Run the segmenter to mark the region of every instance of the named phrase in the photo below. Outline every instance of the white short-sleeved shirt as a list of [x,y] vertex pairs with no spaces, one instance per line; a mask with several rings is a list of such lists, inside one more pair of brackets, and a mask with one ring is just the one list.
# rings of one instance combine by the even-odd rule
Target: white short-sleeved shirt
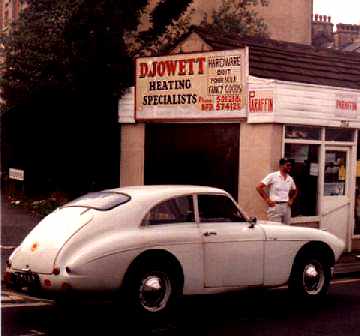
[[292,177],[287,175],[286,179],[281,175],[280,171],[276,171],[267,175],[262,181],[262,183],[269,187],[269,197],[271,201],[278,202],[287,202],[289,199],[289,190],[295,190],[296,186]]

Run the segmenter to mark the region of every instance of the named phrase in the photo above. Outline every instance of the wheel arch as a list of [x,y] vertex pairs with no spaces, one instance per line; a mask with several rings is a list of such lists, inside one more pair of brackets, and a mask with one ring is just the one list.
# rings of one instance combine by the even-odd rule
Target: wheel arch
[[335,255],[332,249],[329,245],[324,242],[320,241],[310,241],[301,247],[299,251],[297,253],[294,259],[292,269],[293,269],[298,260],[307,255],[318,256],[319,256],[326,262],[327,262],[330,267],[333,267],[335,264]]
[[144,264],[149,263],[156,261],[156,263],[170,267],[174,272],[177,278],[180,282],[181,289],[183,288],[184,282],[184,275],[183,268],[180,262],[176,256],[172,253],[164,249],[151,249],[144,251],[137,256],[135,258],[130,264],[126,272],[123,280],[123,284],[126,284],[127,281],[136,270]]
[[[312,298],[322,297],[326,294],[330,283],[331,275],[331,269],[335,263],[335,256],[333,251],[329,245],[321,241],[310,241],[303,245],[295,256],[288,282],[289,290],[295,295],[303,297],[314,297]],[[325,266],[322,270],[323,279],[323,283],[317,283],[316,286],[321,284],[321,287],[313,289],[314,288],[307,288],[304,283],[302,266],[308,257],[316,259]],[[317,291],[313,293],[309,293],[314,290]]]

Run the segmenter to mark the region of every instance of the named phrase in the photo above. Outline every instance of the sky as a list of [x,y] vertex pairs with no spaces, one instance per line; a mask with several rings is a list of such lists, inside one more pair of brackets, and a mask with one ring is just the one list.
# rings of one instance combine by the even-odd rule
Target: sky
[[331,22],[335,24],[339,23],[360,24],[360,0],[313,0],[313,10],[314,14],[318,14],[331,16]]

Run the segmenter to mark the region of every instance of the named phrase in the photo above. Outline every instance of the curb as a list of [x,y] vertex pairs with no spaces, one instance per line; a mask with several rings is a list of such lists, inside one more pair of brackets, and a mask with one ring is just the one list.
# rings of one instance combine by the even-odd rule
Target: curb
[[335,268],[334,273],[336,276],[339,275],[346,275],[360,272],[360,262],[355,262],[357,263],[344,263],[335,265]]

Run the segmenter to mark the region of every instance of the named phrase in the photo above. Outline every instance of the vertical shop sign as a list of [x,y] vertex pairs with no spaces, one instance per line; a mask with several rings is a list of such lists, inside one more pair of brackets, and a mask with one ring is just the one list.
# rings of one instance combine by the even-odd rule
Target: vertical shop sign
[[238,118],[246,115],[246,86],[248,71],[248,62],[247,49],[236,49],[236,50],[183,55],[172,55],[164,57],[140,58],[136,60],[136,98],[135,107],[136,119],[177,119]]

